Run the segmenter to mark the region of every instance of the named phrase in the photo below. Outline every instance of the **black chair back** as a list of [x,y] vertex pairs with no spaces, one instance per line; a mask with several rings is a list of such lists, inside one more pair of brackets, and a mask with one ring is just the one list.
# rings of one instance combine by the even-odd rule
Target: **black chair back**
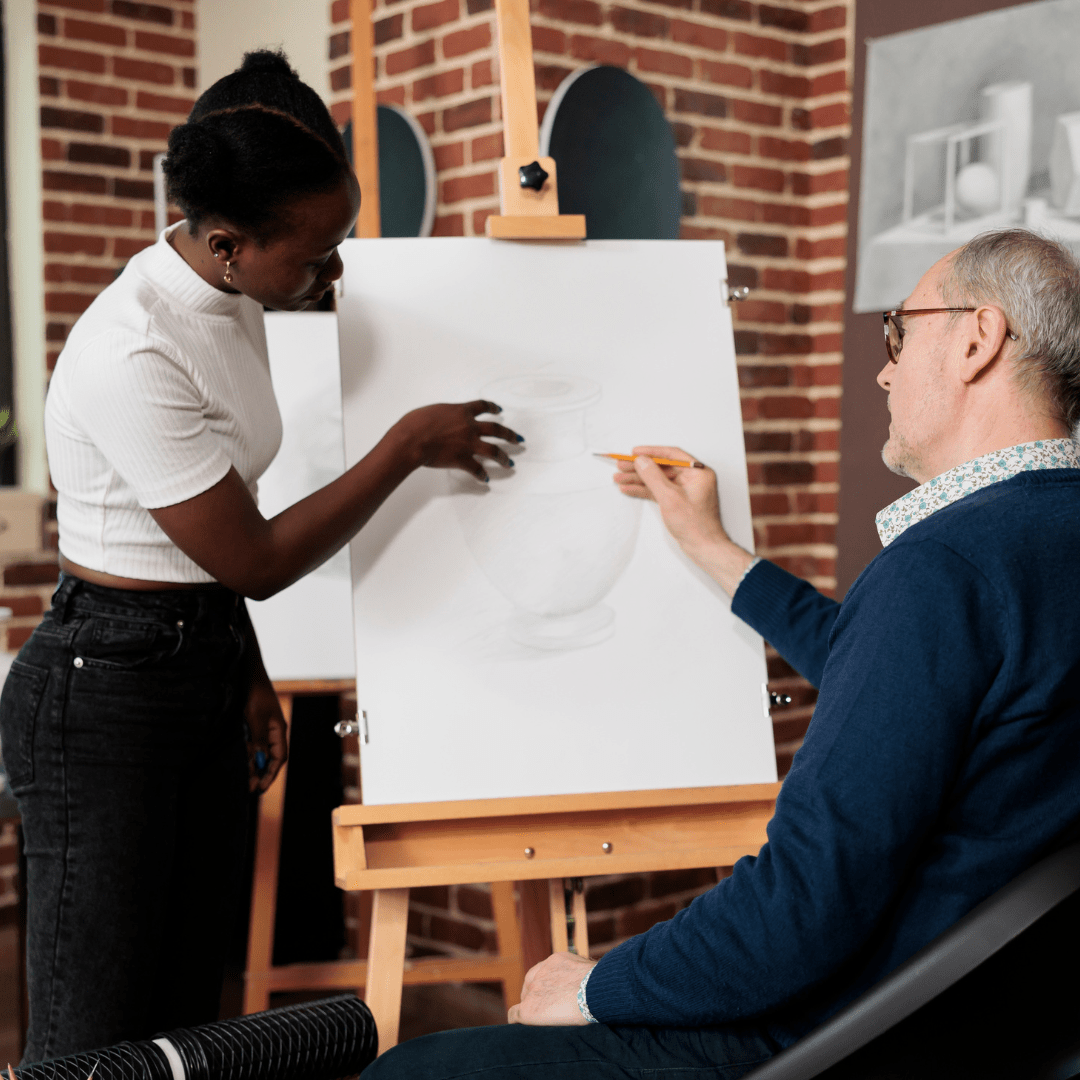
[[746,1076],[756,1080],[932,1080],[936,1077],[1037,1078],[1051,1061],[1080,1036],[1080,842],[1055,852],[1014,879],[870,990],[804,1038]]

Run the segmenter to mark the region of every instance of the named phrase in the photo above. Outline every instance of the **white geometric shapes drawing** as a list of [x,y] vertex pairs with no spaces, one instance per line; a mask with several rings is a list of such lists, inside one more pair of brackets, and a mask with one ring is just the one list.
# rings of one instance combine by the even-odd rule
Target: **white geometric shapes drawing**
[[902,221],[907,224],[916,218],[917,188],[917,156],[922,149],[940,145],[944,147],[944,199],[942,205],[920,218],[937,223],[941,231],[948,233],[957,221],[957,207],[979,216],[986,216],[996,211],[1009,216],[1016,215],[1026,193],[1031,171],[1032,106],[1032,85],[1028,82],[990,84],[981,91],[981,119],[973,123],[961,123],[917,133],[908,137],[905,165]]
[[1057,116],[1050,155],[1049,164],[1052,204],[1066,215],[1080,215],[1080,112],[1072,112]]
[[595,460],[586,444],[585,412],[601,398],[601,387],[584,377],[538,372],[499,379],[485,386],[480,395],[503,405],[502,421],[524,436],[524,447],[513,450],[516,467],[512,474],[493,468],[490,486],[452,479],[454,509],[468,548],[486,577],[516,609],[507,628],[512,639],[523,645],[546,650],[574,649],[603,642],[615,632],[615,617],[612,609],[601,603],[633,557],[642,504],[623,495],[612,481],[610,465]]
[[956,201],[966,210],[974,214],[987,214],[1001,205],[1001,186],[998,173],[992,166],[982,162],[969,162],[956,175]]
[[982,89],[982,114],[989,120],[999,121],[1001,129],[987,139],[984,151],[986,164],[996,172],[999,179],[1002,209],[1013,216],[1018,212],[1027,193],[1032,167],[1033,90],[1031,81],[1013,81],[989,85]]

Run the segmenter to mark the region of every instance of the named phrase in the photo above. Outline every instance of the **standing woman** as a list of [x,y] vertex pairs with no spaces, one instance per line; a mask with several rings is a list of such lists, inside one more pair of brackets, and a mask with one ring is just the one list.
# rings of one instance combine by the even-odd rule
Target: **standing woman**
[[27,854],[29,1026],[26,1063],[216,1019],[228,929],[238,893],[248,790],[267,788],[285,759],[284,723],[243,602],[281,591],[341,548],[417,467],[458,467],[486,479],[480,457],[511,464],[504,450],[484,437],[519,442],[513,431],[478,416],[499,411],[491,402],[429,406],[409,413],[347,474],[268,521],[257,509],[257,480],[278,451],[281,427],[268,369],[261,307],[298,311],[322,296],[343,271],[336,248],[353,227],[361,197],[338,132],[318,95],[301,82],[281,54],[257,51],[200,97],[186,123],[171,133],[166,167],[171,193],[187,217],[131,262],[76,323],[56,366],[46,406],[46,434],[51,474],[57,489],[61,578],[51,609],[15,661],[0,700],[0,734],[13,790],[20,802]]

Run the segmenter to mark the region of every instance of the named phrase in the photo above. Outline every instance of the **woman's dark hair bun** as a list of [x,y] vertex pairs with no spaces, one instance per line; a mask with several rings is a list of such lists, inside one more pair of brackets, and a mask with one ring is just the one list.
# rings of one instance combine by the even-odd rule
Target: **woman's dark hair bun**
[[262,71],[275,72],[299,80],[299,75],[291,66],[285,54],[281,49],[276,50],[262,49],[245,53],[239,71]]
[[187,123],[174,129],[169,138],[166,171],[174,183],[174,198],[183,206],[197,207],[214,205],[215,200],[220,199],[222,186],[227,184],[231,171],[231,154],[212,124]]
[[164,166],[172,199],[183,209],[193,233],[206,218],[224,218],[265,241],[289,217],[281,212],[289,202],[304,196],[330,190],[351,172],[341,137],[324,102],[315,91],[300,80],[283,51],[264,49],[245,54],[241,67],[217,81],[198,98],[186,122],[171,132]]

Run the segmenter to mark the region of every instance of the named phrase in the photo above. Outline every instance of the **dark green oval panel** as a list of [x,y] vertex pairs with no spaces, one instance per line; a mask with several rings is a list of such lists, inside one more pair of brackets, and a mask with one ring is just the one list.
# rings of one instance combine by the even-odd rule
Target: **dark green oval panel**
[[[403,113],[392,107],[378,105],[379,185],[381,231],[382,237],[413,237],[430,234],[434,208],[434,172],[430,149],[422,130]],[[352,155],[351,123],[346,126],[343,136],[351,163]]]
[[570,75],[553,98],[544,122],[540,151],[554,157],[558,170],[559,209],[562,214],[584,214],[589,239],[677,239],[681,214],[680,171],[671,128],[651,91],[631,74],[617,67],[599,66]]

